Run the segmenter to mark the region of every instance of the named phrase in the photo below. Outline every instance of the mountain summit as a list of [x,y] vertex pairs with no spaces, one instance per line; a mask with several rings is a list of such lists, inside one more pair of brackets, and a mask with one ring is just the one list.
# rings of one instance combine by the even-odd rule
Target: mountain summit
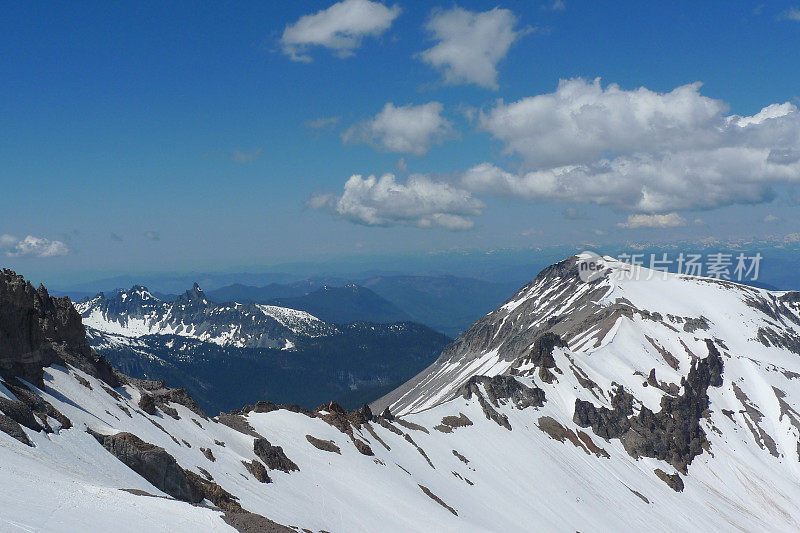
[[[125,379],[114,388],[72,364],[41,367],[43,378],[38,386],[7,378],[0,390],[0,410],[18,426],[1,426],[0,485],[14,489],[0,492],[0,514],[8,521],[33,529],[99,528],[113,523],[118,530],[166,527],[172,531],[213,530],[271,531],[266,521],[247,529],[248,520],[274,520],[291,530],[334,531],[798,531],[800,521],[800,293],[767,291],[719,280],[655,272],[614,260],[580,255],[546,268],[529,284],[458,338],[429,369],[369,407],[348,412],[333,401],[313,410],[263,401],[213,418],[205,417],[183,393],[169,391],[162,383]],[[24,402],[40,406],[38,427],[25,423]],[[580,264],[594,260],[599,274],[584,282]],[[81,513],[59,511],[65,498]],[[14,306],[0,291],[0,308]]]

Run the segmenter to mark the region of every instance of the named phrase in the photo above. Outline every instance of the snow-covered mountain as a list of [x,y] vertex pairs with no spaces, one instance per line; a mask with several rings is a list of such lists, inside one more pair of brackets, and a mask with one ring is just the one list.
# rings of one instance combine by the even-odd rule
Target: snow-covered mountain
[[[140,285],[108,295],[102,294],[74,305],[85,325],[90,346],[125,373],[142,379],[163,379],[189,390],[200,405],[211,412],[227,411],[266,397],[312,407],[339,397],[351,406],[372,400],[411,377],[433,361],[451,339],[425,326],[408,322],[378,324],[363,322],[340,324],[326,322],[307,312],[287,307],[257,303],[213,303],[195,283],[193,288],[172,301],[162,301]],[[322,307],[335,303],[322,299]]]
[[314,337],[330,333],[334,327],[306,312],[279,306],[256,304],[216,304],[209,301],[196,283],[192,288],[172,302],[165,302],[152,295],[145,287],[135,286],[125,291],[118,291],[109,297],[102,293],[93,298],[74,304],[83,319],[84,325],[100,332],[132,338],[148,335],[177,335],[223,346],[292,349],[298,336]]
[[334,404],[312,411],[262,402],[216,418],[206,418],[183,392],[109,373],[100,358],[79,350],[73,328],[52,328],[53,323],[73,324],[66,310],[50,315],[44,308],[63,305],[32,288],[0,291],[0,338],[24,337],[0,352],[0,370],[6,378],[0,390],[0,523],[11,527],[55,531],[99,528],[188,530],[313,531],[798,531],[800,519],[800,292],[776,293],[715,280],[651,272],[606,258],[599,260],[601,274],[592,282],[582,282],[578,269],[585,257],[574,257],[544,270],[534,281],[463,334],[429,369],[373,406],[392,406],[379,417],[375,408],[346,413]]

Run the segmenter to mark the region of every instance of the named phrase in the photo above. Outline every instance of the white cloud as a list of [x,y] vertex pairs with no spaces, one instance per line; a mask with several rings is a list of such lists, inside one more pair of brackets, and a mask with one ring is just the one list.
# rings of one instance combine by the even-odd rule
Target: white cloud
[[668,214],[657,214],[653,215],[641,214],[637,214],[629,215],[626,222],[617,224],[617,226],[625,228],[661,228],[685,226],[687,221],[676,213],[670,213]]
[[772,214],[768,214],[761,220],[766,223],[773,223],[777,222],[781,219],[780,218]]
[[553,3],[548,6],[550,10],[555,11],[562,11],[566,9],[566,5],[564,1],[565,0],[555,0]]
[[312,197],[306,205],[313,209],[329,210],[335,215],[355,223],[371,226],[409,225],[424,228],[439,227],[451,230],[464,230],[472,228],[474,224],[473,217],[481,214],[486,205],[466,191],[446,183],[433,181],[423,175],[411,175],[405,184],[397,182],[394,175],[386,174],[377,179],[374,175],[364,178],[360,175],[354,175],[346,181],[342,195],[326,194]]
[[781,18],[797,22],[800,22],[800,9],[796,8],[790,8],[782,14]]
[[261,149],[254,150],[256,151],[247,152],[240,150],[234,150],[230,155],[231,160],[237,163],[248,163],[253,161],[258,158],[262,154],[263,150]]
[[12,235],[2,235],[0,238],[0,248],[7,249],[6,255],[10,257],[22,256],[51,257],[67,255],[70,251],[66,244],[60,241],[36,237],[29,235],[18,242]]
[[530,166],[543,167],[592,162],[607,152],[622,155],[667,148],[707,146],[718,137],[718,129],[724,126],[724,112],[728,107],[720,101],[701,96],[699,92],[700,84],[682,86],[669,93],[657,93],[644,88],[626,91],[613,84],[603,89],[598,78],[591,82],[581,79],[561,80],[555,92],[522,99],[508,105],[501,101],[479,120],[481,127],[505,143],[506,153],[520,154]]
[[332,116],[330,117],[320,117],[316,119],[308,120],[305,124],[307,128],[314,130],[321,130],[329,128],[334,126],[339,123],[340,117],[338,116]]
[[699,94],[700,84],[682,86],[668,93],[657,93],[644,88],[626,91],[615,85],[602,88],[598,79],[592,82],[576,79],[561,82],[556,92],[523,99],[510,105],[500,102],[480,119],[481,126],[505,144],[505,152],[522,157],[523,171],[512,174],[489,163],[480,164],[464,173],[463,182],[469,190],[522,197],[602,204],[625,210],[651,213],[769,201],[775,196],[771,186],[780,183],[800,183],[800,111],[791,103],[769,105],[751,118],[727,114],[727,105]]
[[18,240],[15,236],[7,234],[2,234],[0,237],[0,249],[5,249],[13,246],[17,244]]
[[450,84],[465,83],[473,83],[486,88],[497,89],[497,65],[506,55],[511,46],[525,31],[516,30],[517,19],[511,10],[496,8],[489,11],[476,13],[457,7],[447,10],[434,12],[425,27],[439,43],[419,54],[423,61],[443,72],[445,82]]
[[426,104],[395,107],[392,103],[387,103],[381,112],[371,119],[351,127],[341,136],[345,143],[357,143],[364,142],[391,152],[413,154],[421,157],[435,144],[439,144],[455,135],[452,124],[442,116],[443,106],[438,101]]
[[312,46],[322,46],[333,51],[340,57],[348,57],[360,46],[363,38],[367,36],[377,36],[385,32],[400,13],[400,8],[396,6],[388,7],[380,3],[367,0],[344,0],[314,14],[305,15],[293,24],[287,25],[280,40],[284,53],[295,61],[310,62],[311,58],[307,53]]
[[144,234],[145,238],[152,241],[159,241],[160,239],[160,233],[156,231],[146,231]]

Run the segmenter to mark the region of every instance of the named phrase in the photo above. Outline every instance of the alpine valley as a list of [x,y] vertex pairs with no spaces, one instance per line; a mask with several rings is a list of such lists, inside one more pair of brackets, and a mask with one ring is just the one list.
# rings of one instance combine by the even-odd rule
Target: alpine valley
[[[211,304],[197,287],[172,302],[160,301],[142,287],[72,305],[6,269],[0,277],[0,529],[30,531],[98,530],[133,531],[422,531],[798,531],[800,517],[800,292],[771,291],[714,279],[656,272],[617,261],[580,255],[545,268],[535,279],[441,350],[437,360],[401,386],[360,409],[348,410],[331,401],[336,393],[315,390],[329,369],[326,358],[375,359],[384,338],[391,339],[393,355],[422,362],[418,327],[407,323],[335,325],[302,311],[259,304]],[[272,403],[267,396],[213,417],[202,408],[231,397],[265,376],[288,381],[322,406],[316,408]],[[294,374],[283,372],[302,356],[319,365]],[[596,261],[597,275],[583,282],[578,268],[586,261]],[[197,381],[190,388],[168,388],[190,376]],[[353,351],[354,339],[373,345],[371,350]],[[200,402],[212,380],[218,390]],[[356,370],[339,382],[358,382]],[[147,373],[149,381],[128,376]]]

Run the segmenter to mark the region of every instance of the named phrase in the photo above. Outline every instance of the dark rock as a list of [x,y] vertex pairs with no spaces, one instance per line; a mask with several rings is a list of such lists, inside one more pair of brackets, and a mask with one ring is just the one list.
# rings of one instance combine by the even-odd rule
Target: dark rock
[[19,424],[32,430],[38,432],[44,429],[40,423],[36,419],[33,412],[29,406],[20,401],[14,401],[6,398],[0,397],[0,411]]
[[452,450],[453,455],[455,456],[461,461],[465,464],[469,465],[469,460],[457,451],[456,450]]
[[655,469],[654,473],[672,489],[677,492],[682,492],[684,488],[684,484],[679,474],[675,473],[670,475],[660,469]]
[[[530,407],[540,407],[544,405],[545,399],[544,391],[536,387],[532,388],[525,385],[511,375],[498,375],[493,377],[481,376],[473,376],[457,390],[457,394],[469,400],[475,395],[487,418],[510,430],[511,426],[506,416],[496,411],[488,402],[497,407],[510,401],[518,410]],[[485,398],[480,386],[485,390],[489,401]]]
[[373,420],[373,415],[371,410],[367,404],[364,404],[361,408],[355,411],[349,412],[349,418],[353,424],[360,427],[362,425]]
[[550,332],[546,332],[537,338],[534,343],[529,356],[532,363],[537,367],[552,368],[556,366],[556,364],[552,354],[555,347],[567,347],[567,343],[561,339],[560,335]]
[[261,483],[270,483],[271,481],[266,468],[262,463],[255,459],[250,462],[242,461],[242,463],[248,471],[253,475],[255,479]]
[[441,424],[453,428],[473,426],[473,422],[465,415],[463,413],[459,413],[459,416],[448,415],[442,418]]
[[705,330],[709,329],[709,325],[708,320],[702,316],[698,318],[687,318],[684,324],[683,328],[685,332],[693,333],[698,330]]
[[52,298],[43,286],[36,289],[22,277],[7,269],[0,270],[0,374],[7,378],[20,377],[43,388],[43,369],[54,364],[71,365],[117,388],[120,384],[111,367],[104,358],[91,350],[87,341],[81,318],[68,298]]
[[310,435],[305,435],[308,442],[318,449],[325,451],[334,453],[341,454],[340,448],[336,445],[334,441],[330,440],[325,440],[319,439]]
[[229,525],[235,529],[240,533],[296,533],[296,531],[257,514],[243,510],[238,512],[225,512],[222,518]]
[[217,461],[213,454],[212,450],[209,448],[200,448],[200,450],[209,461],[213,462]]
[[[260,436],[248,422],[245,417],[236,414],[220,413],[218,420],[221,423],[241,433],[259,438]],[[196,424],[202,428],[199,422],[195,421]]]
[[384,409],[384,410],[381,415],[381,419],[382,418],[389,421],[393,421],[394,417],[391,412],[388,406]]
[[4,384],[14,395],[18,400],[26,405],[41,418],[45,416],[52,418],[58,421],[62,429],[69,429],[73,426],[69,418],[64,415],[48,402],[21,384],[17,385],[18,381],[14,379],[14,382]]
[[699,422],[709,404],[707,390],[709,386],[718,386],[722,384],[723,361],[713,342],[707,339],[709,354],[705,359],[693,361],[688,375],[682,379],[683,393],[679,395],[662,397],[660,410],[657,414],[643,406],[638,415],[632,416],[632,396],[621,388],[617,388],[611,402],[612,409],[596,407],[588,401],[576,400],[573,421],[582,428],[591,427],[595,434],[606,439],[619,438],[629,455],[636,458],[643,456],[656,458],[668,462],[681,472],[686,473],[688,464],[707,447],[707,438]]
[[155,401],[151,395],[143,393],[140,398],[138,405],[141,410],[151,415],[156,415],[156,410]]
[[450,511],[453,515],[458,516],[457,511],[448,505],[431,491],[426,487],[422,485],[418,485],[421,490],[430,498],[443,507]]
[[254,442],[254,452],[264,463],[270,470],[279,470],[287,473],[293,471],[299,471],[297,465],[286,456],[281,446],[273,446],[264,437],[258,438]]
[[0,430],[26,445],[33,446],[31,442],[20,425],[20,424],[8,416],[0,414]]
[[162,448],[146,442],[131,433],[119,433],[115,435],[104,435],[88,430],[105,449],[160,490],[177,499],[193,503],[198,503],[203,500],[204,496],[190,476],[177,462],[174,457]]
[[238,498],[223,489],[217,484],[204,479],[199,475],[190,471],[186,471],[187,477],[195,492],[200,495],[201,500],[206,499],[212,502],[215,506],[224,511],[229,512],[243,512],[241,505],[237,502]]
[[357,438],[353,437],[353,442],[357,450],[362,454],[368,456],[374,456],[374,453],[369,445],[363,441]]

